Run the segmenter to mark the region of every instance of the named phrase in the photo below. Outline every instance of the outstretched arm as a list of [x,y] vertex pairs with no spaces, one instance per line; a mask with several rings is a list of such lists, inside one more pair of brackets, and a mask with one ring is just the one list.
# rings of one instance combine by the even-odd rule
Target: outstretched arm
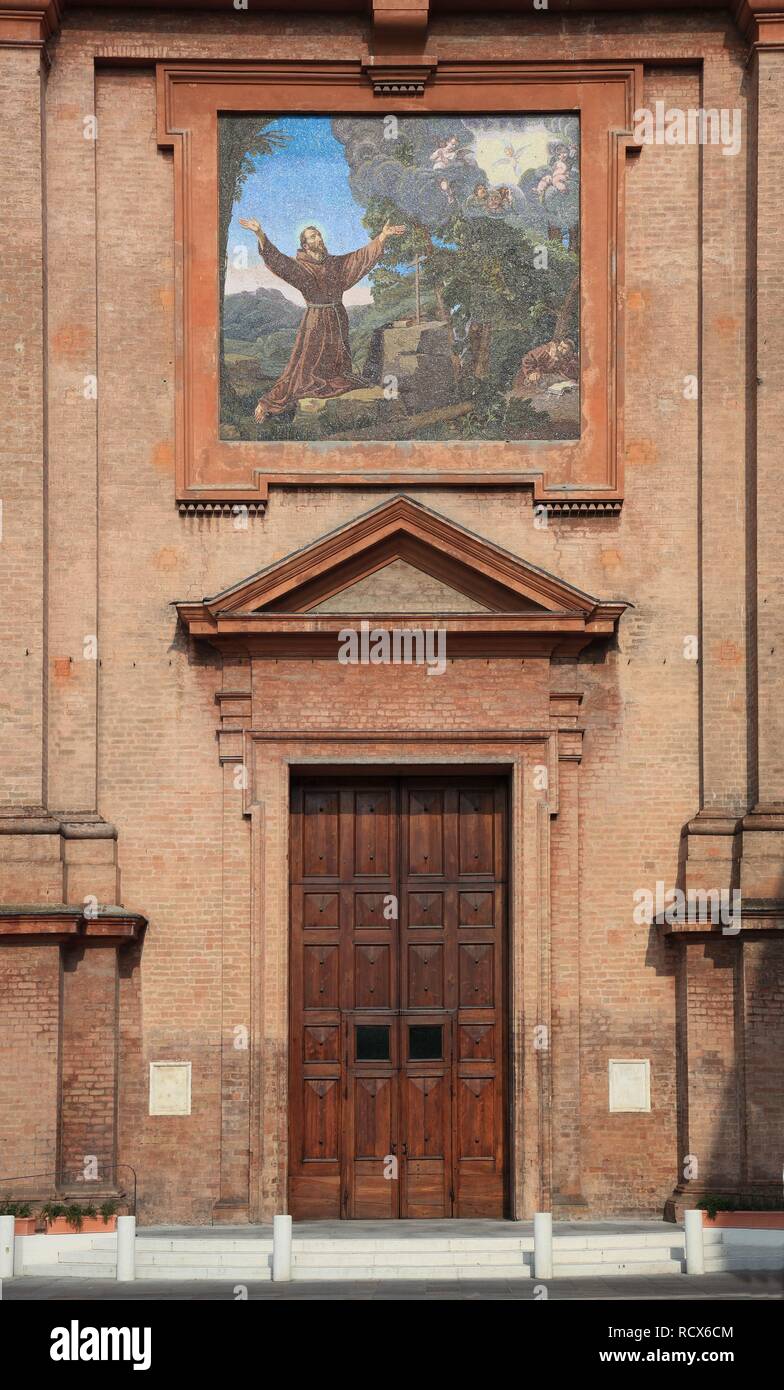
[[260,225],[255,219],[241,219],[239,224],[256,233],[260,253],[267,267],[280,278],[305,294],[310,285],[308,274],[299,262],[279,251],[267,237]]
[[255,233],[259,243],[259,249],[263,252],[266,239],[265,233],[256,219],[251,219],[239,218],[240,225]]
[[402,234],[405,230],[404,225],[394,226],[387,222],[380,233],[363,247],[355,251],[333,259],[341,263],[342,277],[342,290],[345,291],[362,279],[382,256],[386,242],[389,237]]

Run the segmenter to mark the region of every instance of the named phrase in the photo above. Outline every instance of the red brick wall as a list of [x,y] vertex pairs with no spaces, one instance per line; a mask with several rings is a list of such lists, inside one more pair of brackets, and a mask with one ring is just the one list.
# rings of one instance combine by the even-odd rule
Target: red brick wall
[[113,1186],[114,1177],[116,1125],[117,953],[113,948],[64,948],[60,1175],[66,1185],[95,1181],[104,1188]]
[[57,1134],[60,997],[60,953],[57,945],[30,946],[13,944],[0,947],[0,1179],[37,1174],[49,1175],[32,1183],[0,1182],[0,1195],[19,1196],[51,1187],[55,1177]]
[[784,1054],[784,943],[780,938],[745,943],[743,954],[743,1003],[746,1136],[746,1160],[748,1176],[752,1181],[768,1183],[776,1196],[780,1196],[782,1169],[782,1058]]

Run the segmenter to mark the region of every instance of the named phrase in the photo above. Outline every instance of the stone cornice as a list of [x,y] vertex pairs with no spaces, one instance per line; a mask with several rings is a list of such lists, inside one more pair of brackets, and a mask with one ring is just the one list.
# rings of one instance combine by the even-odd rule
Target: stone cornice
[[42,49],[47,40],[59,31],[63,16],[66,0],[0,0],[0,47],[26,47]]
[[[249,0],[248,12],[255,14],[347,15],[370,21],[371,49],[377,54],[376,61],[394,70],[396,57],[402,71],[406,53],[414,66],[427,38],[429,21],[472,13],[509,12],[509,0],[414,0],[285,0]],[[710,0],[606,0],[549,0],[548,14],[623,13],[640,14],[726,9],[741,34],[753,48],[784,48],[784,0],[726,0],[724,7]],[[0,0],[0,47],[42,47],[60,28],[65,14],[85,7],[74,0]],[[139,10],[224,12],[237,18],[233,0],[124,0],[122,8],[129,13]],[[90,0],[89,9],[117,9],[117,0]]]
[[741,34],[755,49],[784,47],[784,0],[732,0],[731,11],[735,22]]
[[148,922],[144,916],[113,905],[98,908],[96,916],[88,916],[77,906],[57,904],[17,904],[0,907],[0,942],[36,939],[49,941],[55,944],[77,941],[93,944],[122,945],[138,939]]
[[115,826],[92,814],[52,812],[39,808],[14,808],[0,814],[0,835],[28,835],[32,834],[51,835],[61,835],[65,839],[91,840],[100,839],[117,839],[117,831]]
[[[576,653],[596,638],[612,638],[627,603],[597,599],[460,526],[410,498],[401,494],[212,598],[177,603],[178,616],[191,636],[206,639],[223,650],[231,645],[266,656],[335,656],[341,631],[369,618],[387,627],[417,629],[437,627],[445,632],[451,654],[484,656],[551,655],[557,650]],[[483,606],[483,612],[410,614],[405,612],[341,613],[318,611],[318,604],[375,573],[399,557]]]

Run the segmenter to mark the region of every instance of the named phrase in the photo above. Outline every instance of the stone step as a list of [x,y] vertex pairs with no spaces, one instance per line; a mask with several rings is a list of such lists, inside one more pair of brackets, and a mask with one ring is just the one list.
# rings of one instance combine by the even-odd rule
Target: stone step
[[646,1276],[664,1274],[679,1274],[683,1272],[681,1260],[663,1259],[642,1265],[638,1263],[608,1262],[589,1264],[564,1263],[554,1267],[554,1273],[559,1277],[581,1278],[586,1277],[606,1277],[614,1275]]
[[159,1266],[147,1265],[136,1269],[137,1279],[145,1281],[175,1281],[223,1280],[244,1284],[271,1281],[271,1270],[258,1267],[205,1264],[190,1266]]
[[116,1250],[113,1246],[89,1247],[82,1247],[73,1249],[61,1248],[57,1253],[55,1257],[58,1264],[79,1264],[83,1263],[109,1265],[114,1266],[116,1262]]
[[26,1266],[23,1272],[25,1278],[62,1278],[66,1277],[89,1278],[101,1278],[114,1279],[116,1274],[116,1266],[114,1262],[110,1265],[96,1262],[76,1265],[68,1263],[36,1264]]
[[707,1273],[722,1272],[743,1269],[757,1269],[780,1270],[784,1273],[784,1253],[757,1247],[736,1246],[732,1252],[726,1247],[724,1253],[705,1253],[705,1269]]
[[175,1267],[207,1265],[221,1265],[234,1267],[261,1268],[269,1267],[272,1257],[272,1250],[216,1251],[201,1256],[184,1251],[151,1251],[136,1251],[136,1268],[168,1266]]
[[676,1246],[662,1245],[636,1249],[615,1247],[567,1251],[554,1247],[553,1254],[553,1266],[557,1271],[564,1264],[575,1265],[612,1264],[620,1261],[640,1265],[665,1261],[682,1261],[684,1252]]
[[316,1269],[324,1267],[340,1266],[349,1269],[360,1266],[388,1266],[415,1267],[420,1266],[444,1268],[521,1265],[525,1263],[524,1252],[497,1251],[485,1249],[473,1253],[464,1251],[440,1252],[410,1250],[395,1257],[388,1251],[346,1252],[334,1248],[330,1251],[308,1252],[292,1251],[292,1267]]
[[424,1280],[449,1282],[464,1279],[530,1279],[531,1269],[525,1264],[493,1265],[406,1265],[396,1263],[391,1265],[374,1264],[350,1266],[342,1265],[325,1265],[314,1268],[292,1265],[292,1279],[298,1282],[343,1281],[347,1280],[368,1281],[388,1281],[393,1280],[420,1281]]

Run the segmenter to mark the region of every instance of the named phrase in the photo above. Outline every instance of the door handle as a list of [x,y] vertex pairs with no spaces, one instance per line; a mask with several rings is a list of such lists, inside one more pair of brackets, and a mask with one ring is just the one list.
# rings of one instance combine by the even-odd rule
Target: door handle
[[407,1156],[407,1143],[403,1142],[401,1146],[402,1155]]

